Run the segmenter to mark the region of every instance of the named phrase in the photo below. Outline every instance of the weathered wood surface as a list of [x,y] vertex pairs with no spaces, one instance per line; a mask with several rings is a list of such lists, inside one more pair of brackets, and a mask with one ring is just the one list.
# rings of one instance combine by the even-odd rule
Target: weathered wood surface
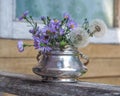
[[86,82],[68,83],[49,83],[41,82],[41,78],[37,76],[29,75],[17,74],[2,72],[0,70],[0,90],[1,92],[5,92],[22,96],[120,96],[120,86],[114,86],[105,84],[91,83]]

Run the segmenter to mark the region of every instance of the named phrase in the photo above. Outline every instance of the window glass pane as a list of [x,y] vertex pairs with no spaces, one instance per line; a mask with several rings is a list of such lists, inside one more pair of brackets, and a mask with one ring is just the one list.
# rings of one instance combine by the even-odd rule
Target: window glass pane
[[112,27],[113,23],[113,0],[16,0],[16,17],[18,18],[25,10],[29,10],[31,15],[35,18],[40,18],[40,16],[48,16],[56,18],[61,18],[63,13],[69,13],[74,19],[76,21],[79,23],[83,21],[82,20],[85,18],[88,18],[89,21],[93,19],[98,18],[102,19],[106,22],[109,27]]

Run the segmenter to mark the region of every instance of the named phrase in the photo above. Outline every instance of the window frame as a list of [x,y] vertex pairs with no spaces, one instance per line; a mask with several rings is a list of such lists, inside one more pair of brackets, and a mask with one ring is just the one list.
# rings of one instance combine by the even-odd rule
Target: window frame
[[119,9],[120,5],[120,0],[114,0],[114,15],[113,26],[115,27],[119,27],[120,29],[120,7]]
[[[13,38],[15,39],[19,38],[20,39],[30,39],[31,35],[30,36],[29,32],[27,32],[29,29],[29,27],[27,27],[27,23],[25,22],[21,22],[15,19],[16,5],[16,0],[0,0],[0,7],[1,5],[0,10],[0,14],[1,12],[0,19],[0,23],[1,21],[0,26],[0,37],[3,38],[10,38],[14,39]],[[6,4],[7,6],[5,9]]]
[[[30,27],[28,27],[26,22],[22,21],[24,22],[19,21],[15,19],[16,15],[15,17],[16,7],[16,0],[0,0],[0,14],[1,12],[0,19],[0,38],[4,38],[19,39],[31,39],[31,35],[28,31]],[[120,19],[118,23],[118,18],[120,15],[120,11],[119,7],[115,7],[120,5],[120,1],[118,0],[114,0],[114,27],[110,29],[108,29],[108,32],[106,32],[105,36],[98,38],[92,37],[94,38],[90,38],[90,42],[93,43],[120,43]],[[8,6],[5,8],[3,7]]]

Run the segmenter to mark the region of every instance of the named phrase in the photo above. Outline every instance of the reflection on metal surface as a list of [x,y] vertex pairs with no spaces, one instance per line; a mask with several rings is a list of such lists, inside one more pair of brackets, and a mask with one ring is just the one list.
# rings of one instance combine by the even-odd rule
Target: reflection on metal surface
[[74,82],[78,81],[76,79],[80,76],[87,71],[87,69],[85,65],[80,61],[79,56],[79,55],[86,60],[88,61],[86,62],[87,64],[89,59],[85,57],[86,56],[81,53],[79,53],[76,49],[72,49],[72,48],[68,50],[67,49],[62,51],[58,50],[51,51],[51,53],[50,54],[42,55],[39,54],[37,57],[38,61],[38,66],[37,66],[33,68],[33,72],[38,75],[42,76],[43,80],[43,81],[52,82]]

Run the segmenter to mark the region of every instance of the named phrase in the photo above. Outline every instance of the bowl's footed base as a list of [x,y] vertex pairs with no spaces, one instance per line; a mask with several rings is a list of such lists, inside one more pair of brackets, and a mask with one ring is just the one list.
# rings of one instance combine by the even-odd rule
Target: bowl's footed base
[[62,78],[54,77],[42,76],[42,81],[45,82],[52,82],[65,83],[66,82],[67,83],[71,82],[72,83],[77,82],[77,79],[73,78]]

